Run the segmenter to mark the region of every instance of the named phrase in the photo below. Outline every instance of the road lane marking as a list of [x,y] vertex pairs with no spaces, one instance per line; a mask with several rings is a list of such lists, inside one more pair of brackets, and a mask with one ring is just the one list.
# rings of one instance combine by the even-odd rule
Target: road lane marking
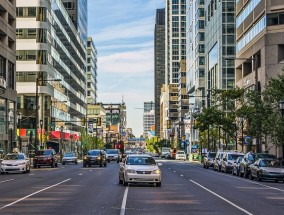
[[122,204],[121,208],[120,215],[124,215],[125,214],[126,204],[127,198],[129,187],[130,186],[127,186],[124,193]]
[[77,174],[80,175],[80,176],[84,174],[82,173]]
[[216,196],[226,202],[240,210],[249,215],[253,215],[253,214],[244,209],[230,201],[221,196],[205,187],[198,183],[192,180],[189,180],[193,183],[205,190]]
[[182,177],[183,177],[183,175],[179,175]]
[[7,179],[9,180],[0,181],[0,183],[4,183],[7,182],[15,180],[13,179]]
[[232,178],[239,180],[245,181],[250,183],[262,186],[268,188],[279,191],[284,192],[284,190],[282,189],[270,186],[260,183],[252,181],[248,179],[246,179],[239,177],[226,174],[210,170],[211,169],[205,169],[199,166],[192,166],[188,165],[188,166],[196,168],[206,170],[204,171],[212,172],[216,174]]
[[3,209],[9,207],[15,204],[28,198],[34,195],[49,189],[59,185],[68,181],[72,179],[70,178],[68,179],[67,179],[58,183],[45,188],[30,194],[11,203],[3,206],[3,207],[0,208],[1,211]]

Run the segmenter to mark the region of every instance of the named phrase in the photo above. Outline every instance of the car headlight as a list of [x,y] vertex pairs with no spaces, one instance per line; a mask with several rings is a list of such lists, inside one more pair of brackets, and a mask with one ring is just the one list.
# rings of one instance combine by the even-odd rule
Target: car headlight
[[265,170],[260,170],[260,173],[263,174],[268,174],[269,172]]
[[127,169],[127,173],[136,173],[136,171],[131,169]]
[[162,172],[158,169],[153,171],[152,170],[152,174],[160,174]]
[[96,158],[99,160],[102,158],[99,156]]
[[87,160],[87,156],[83,156],[85,157],[82,159]]

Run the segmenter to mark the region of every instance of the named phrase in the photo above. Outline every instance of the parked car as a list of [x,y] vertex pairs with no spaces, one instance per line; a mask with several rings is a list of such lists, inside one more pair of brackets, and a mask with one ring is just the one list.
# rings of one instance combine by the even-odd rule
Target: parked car
[[284,169],[281,162],[279,160],[268,158],[262,158],[257,160],[250,166],[251,171],[249,177],[252,181],[252,179],[256,179],[257,181],[268,180],[274,180],[275,182],[282,181],[284,184]]
[[186,156],[185,152],[180,150],[181,151],[177,151],[176,154],[176,160],[184,160],[185,161],[186,160]]
[[58,167],[58,159],[56,153],[54,149],[45,149],[43,150],[38,150],[35,155],[34,158],[33,163],[33,167],[35,168],[43,166],[51,166],[52,168],[57,167]]
[[83,163],[83,167],[87,167],[85,166],[91,167],[91,165],[99,165],[100,167],[104,166],[105,168],[107,165],[107,160],[105,152],[103,150],[95,149],[93,150],[89,150],[85,156],[84,154]]
[[209,167],[213,167],[215,158],[216,156],[216,152],[207,152],[205,156],[203,158],[203,167],[208,169]]
[[112,161],[116,161],[118,163],[122,161],[122,155],[119,149],[108,149],[106,152],[107,160],[108,162]]
[[120,164],[119,173],[119,184],[122,184],[127,187],[128,183],[145,183],[156,184],[157,188],[161,186],[161,171],[158,166],[158,165],[152,156],[148,155],[138,155],[132,154],[134,155],[129,155],[124,162]]
[[239,173],[239,169],[240,163],[244,156],[243,154],[243,156],[239,156],[233,166],[232,173],[232,175],[237,175],[238,177]]
[[278,158],[274,155],[273,155],[266,153],[257,153],[249,152],[245,154],[243,159],[242,160],[240,164],[239,172],[239,176],[242,176],[246,178],[250,175],[250,166],[257,160],[261,158],[267,158],[276,159]]
[[226,172],[224,173],[232,172],[234,164],[239,157],[243,157],[244,155],[243,153],[231,152],[225,152],[223,156],[223,158],[221,164],[221,172]]
[[62,159],[62,164],[64,165],[68,163],[72,163],[77,164],[78,162],[76,154],[72,152],[67,152],[69,153],[65,153]]
[[0,166],[1,174],[13,172],[28,173],[30,172],[30,162],[26,155],[22,153],[10,153],[5,156],[0,164]]
[[215,158],[213,166],[214,171],[219,171],[220,173],[221,169],[221,166],[224,153],[224,151],[218,151]]

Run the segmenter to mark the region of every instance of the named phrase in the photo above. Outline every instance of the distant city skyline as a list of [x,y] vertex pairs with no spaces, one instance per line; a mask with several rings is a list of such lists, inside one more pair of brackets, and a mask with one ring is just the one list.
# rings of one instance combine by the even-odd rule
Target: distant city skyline
[[98,102],[115,103],[124,101],[127,108],[127,127],[132,128],[133,134],[137,137],[143,134],[143,106],[144,102],[154,101],[154,33],[156,9],[165,7],[165,0],[125,0],[122,5],[120,1],[106,0],[88,1],[88,35],[92,37],[98,53]]

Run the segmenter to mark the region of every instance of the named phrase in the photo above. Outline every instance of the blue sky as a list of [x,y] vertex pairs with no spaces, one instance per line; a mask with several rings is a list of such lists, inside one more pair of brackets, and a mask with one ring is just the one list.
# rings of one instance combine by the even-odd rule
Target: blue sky
[[127,127],[132,128],[135,136],[138,137],[143,133],[143,110],[134,108],[143,108],[144,101],[154,101],[154,30],[156,9],[165,7],[165,0],[88,0],[88,34],[93,38],[98,54],[98,78],[98,102],[109,103],[120,103],[124,99],[127,109]]

